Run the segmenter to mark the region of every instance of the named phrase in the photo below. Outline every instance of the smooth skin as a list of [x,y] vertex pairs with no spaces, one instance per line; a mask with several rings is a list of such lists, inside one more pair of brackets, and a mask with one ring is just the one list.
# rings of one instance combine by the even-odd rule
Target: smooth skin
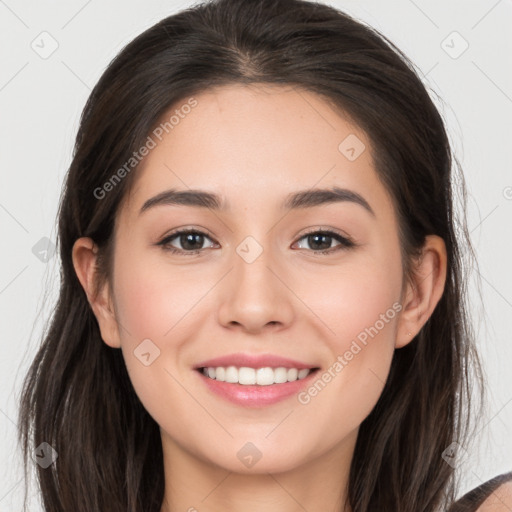
[[[338,511],[345,496],[348,474],[359,426],[372,410],[382,391],[395,349],[408,345],[428,319],[442,295],[446,277],[446,251],[442,238],[428,235],[413,283],[403,283],[397,221],[391,198],[376,174],[366,134],[331,108],[324,99],[312,93],[286,86],[225,86],[194,96],[199,104],[154,147],[137,170],[135,185],[116,217],[113,279],[94,294],[96,248],[90,238],[78,238],[72,251],[75,269],[99,324],[103,341],[112,348],[121,348],[131,380],[139,398],[161,429],[166,485],[163,512],[182,510],[294,512],[300,510]],[[277,355],[294,358],[325,370],[347,351],[359,334],[377,322],[397,302],[402,310],[388,322],[321,392],[304,405],[294,396],[271,406],[256,408],[239,407],[211,393],[193,367],[202,360],[237,352]],[[350,189],[364,197],[374,211],[374,216],[357,203],[345,201],[286,211],[280,205],[291,192],[335,186]],[[186,205],[159,205],[139,213],[146,200],[170,188],[203,190],[220,195],[230,205],[225,211]],[[186,254],[178,236],[166,245],[183,251],[177,255],[157,244],[178,228],[192,228],[208,234],[194,245],[202,250],[197,254]],[[160,356],[147,367],[134,355],[134,350],[147,337],[160,349]],[[306,234],[329,229],[353,240],[356,246],[345,249],[334,237],[314,246]],[[349,135],[354,133],[367,148],[352,162],[337,147]],[[250,235],[264,251],[250,264],[235,249]],[[261,459],[249,469],[236,455],[250,441],[262,453]],[[318,254],[327,246],[333,249],[329,254]]]
[[512,481],[509,481],[500,485],[482,504],[478,509],[478,512],[508,512],[512,511]]

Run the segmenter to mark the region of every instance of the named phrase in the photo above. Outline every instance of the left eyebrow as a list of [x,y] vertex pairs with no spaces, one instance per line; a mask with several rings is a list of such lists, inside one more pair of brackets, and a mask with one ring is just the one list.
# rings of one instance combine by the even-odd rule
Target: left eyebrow
[[[312,189],[299,191],[289,194],[281,205],[281,209],[290,209],[309,208],[322,205],[343,202],[349,202],[360,205],[373,216],[376,216],[374,211],[364,197],[354,191],[344,188],[335,187],[328,189]],[[171,189],[160,193],[144,202],[138,215],[158,205],[182,205],[206,208],[219,211],[220,210],[224,211],[228,209],[228,203],[218,195],[210,192],[192,189],[188,190],[183,190]]]
[[356,192],[345,188],[334,187],[330,189],[312,189],[296,192],[289,195],[283,204],[281,208],[289,209],[308,208],[326,204],[341,202],[349,202],[357,204],[361,206],[369,212],[372,216],[376,216],[374,211],[366,199]]

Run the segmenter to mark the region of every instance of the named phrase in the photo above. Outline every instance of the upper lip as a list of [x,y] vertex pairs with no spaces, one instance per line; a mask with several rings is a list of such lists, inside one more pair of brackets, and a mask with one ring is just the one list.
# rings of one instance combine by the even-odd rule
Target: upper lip
[[198,369],[208,367],[226,367],[230,366],[256,368],[271,367],[276,368],[280,367],[301,369],[305,368],[309,369],[316,368],[316,366],[303,362],[271,354],[260,354],[256,355],[240,353],[236,353],[218,357],[200,362],[193,368]]

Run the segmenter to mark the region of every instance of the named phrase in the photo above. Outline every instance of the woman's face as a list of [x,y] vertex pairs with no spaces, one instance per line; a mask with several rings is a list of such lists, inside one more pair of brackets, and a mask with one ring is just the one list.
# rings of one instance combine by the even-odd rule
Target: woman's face
[[[402,273],[397,221],[391,199],[376,175],[366,134],[333,111],[320,97],[308,92],[279,87],[246,87],[235,85],[212,90],[176,105],[165,119],[176,116],[166,127],[150,134],[152,147],[140,166],[133,187],[116,220],[112,297],[119,332],[105,340],[110,346],[121,347],[130,378],[143,405],[160,426],[165,453],[185,453],[197,460],[238,472],[278,472],[301,466],[322,456],[350,453],[360,424],[374,407],[385,384],[394,350],[407,337],[400,324]],[[206,361],[226,356],[228,360],[212,366],[319,368],[295,384],[248,385],[215,381],[196,369]],[[198,191],[218,196],[219,208],[211,200],[149,201],[170,190],[180,193]],[[294,378],[294,369],[272,371],[225,371],[246,380]],[[236,355],[276,356],[293,362],[237,360]],[[176,230],[190,230],[194,235],[172,237]],[[340,192],[318,194],[318,189]]]

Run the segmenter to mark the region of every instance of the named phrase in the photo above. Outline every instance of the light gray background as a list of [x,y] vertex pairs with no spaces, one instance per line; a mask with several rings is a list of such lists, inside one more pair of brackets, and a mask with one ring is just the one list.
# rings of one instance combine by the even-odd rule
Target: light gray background
[[[44,319],[48,317],[58,289],[58,258],[53,257],[45,264],[31,250],[44,236],[55,242],[55,219],[62,182],[71,158],[71,151],[79,116],[90,91],[111,59],[134,37],[159,20],[187,6],[192,2],[131,0],[103,2],[97,0],[45,1],[0,0],[0,138],[2,145],[0,156],[0,220],[2,245],[0,278],[1,344],[0,373],[2,385],[0,389],[0,512],[21,511],[22,474],[19,452],[16,446],[16,417],[21,381],[38,345]],[[510,270],[512,203],[511,141],[512,87],[512,0],[493,0],[399,0],[394,2],[374,0],[341,0],[329,2],[380,30],[410,57],[425,76],[425,81],[443,100],[435,100],[446,121],[457,156],[463,166],[469,191],[468,224],[480,263],[482,303],[475,282],[471,282],[473,313],[488,381],[489,404],[478,435],[479,447],[470,448],[467,462],[460,467],[464,491],[500,473],[512,470],[512,278]],[[39,53],[50,50],[52,44],[59,44],[53,55],[41,57]],[[29,510],[41,510],[36,497]]]

